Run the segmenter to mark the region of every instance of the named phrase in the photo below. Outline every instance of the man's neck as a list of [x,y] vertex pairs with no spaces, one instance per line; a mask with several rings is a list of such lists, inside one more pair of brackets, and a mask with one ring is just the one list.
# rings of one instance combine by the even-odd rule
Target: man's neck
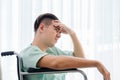
[[34,39],[32,43],[32,45],[34,45],[38,47],[44,52],[46,51],[48,47],[43,44],[44,43],[39,41],[41,40]]

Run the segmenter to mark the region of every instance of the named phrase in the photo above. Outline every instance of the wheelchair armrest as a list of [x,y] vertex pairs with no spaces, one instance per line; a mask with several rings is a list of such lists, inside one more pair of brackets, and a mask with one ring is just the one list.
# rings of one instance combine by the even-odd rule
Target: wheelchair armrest
[[81,70],[75,68],[69,69],[58,70],[47,68],[30,68],[29,67],[28,72],[21,72],[21,75],[30,75],[43,74],[49,74],[62,73],[71,73],[76,72],[81,73],[84,79],[84,80],[88,80],[87,77],[86,73]]
[[62,71],[67,71],[78,70],[75,68],[69,69],[57,70],[49,68],[29,68],[28,71],[29,73],[40,72],[49,72]]

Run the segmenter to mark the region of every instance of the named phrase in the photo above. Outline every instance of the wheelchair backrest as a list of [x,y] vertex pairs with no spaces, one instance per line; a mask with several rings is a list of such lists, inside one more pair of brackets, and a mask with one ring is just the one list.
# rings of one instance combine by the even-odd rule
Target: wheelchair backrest
[[1,55],[1,70],[2,76],[2,80],[20,80],[20,62],[19,64],[20,61],[18,55],[13,51],[5,51],[7,52],[2,52]]

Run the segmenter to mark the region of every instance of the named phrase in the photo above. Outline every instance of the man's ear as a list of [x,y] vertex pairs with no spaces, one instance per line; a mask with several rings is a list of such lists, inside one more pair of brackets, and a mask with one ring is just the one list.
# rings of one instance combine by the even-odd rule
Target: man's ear
[[43,23],[42,22],[39,26],[39,28],[38,28],[40,32],[43,32],[44,28],[45,27]]

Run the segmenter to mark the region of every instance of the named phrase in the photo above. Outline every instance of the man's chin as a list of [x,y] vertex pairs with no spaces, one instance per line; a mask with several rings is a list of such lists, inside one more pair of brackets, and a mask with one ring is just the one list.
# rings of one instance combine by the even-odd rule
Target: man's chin
[[54,47],[55,44],[51,44],[51,45],[48,46],[50,47]]

